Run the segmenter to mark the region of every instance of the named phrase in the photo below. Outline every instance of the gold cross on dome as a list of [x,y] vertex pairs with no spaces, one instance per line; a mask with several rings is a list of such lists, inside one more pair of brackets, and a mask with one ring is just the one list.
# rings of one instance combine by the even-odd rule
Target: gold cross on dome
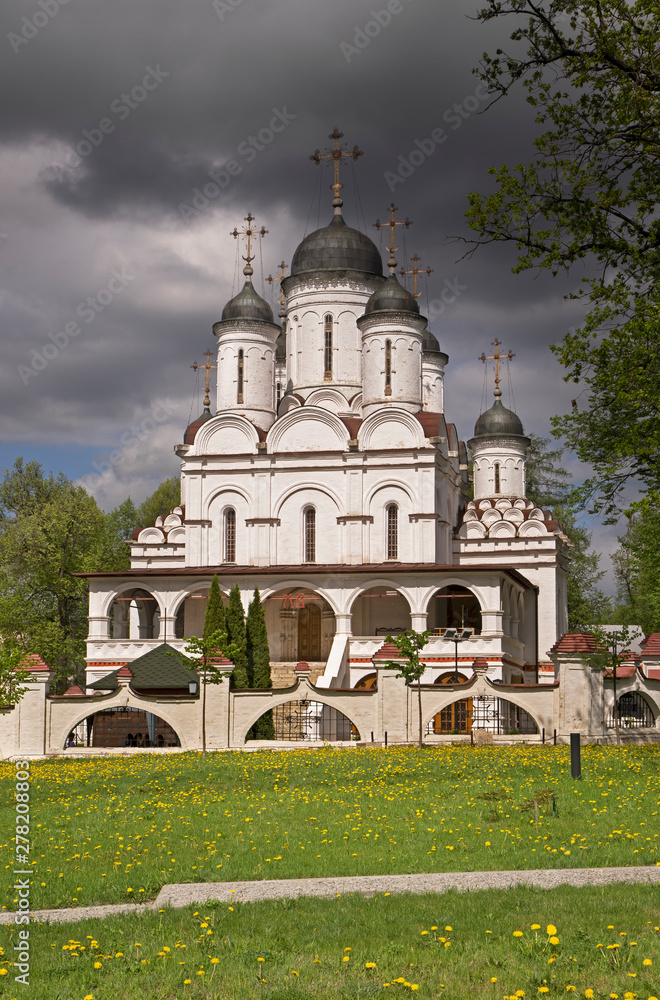
[[210,372],[217,367],[217,366],[210,363],[211,352],[207,349],[206,356],[206,364],[202,364],[200,365],[196,362],[190,366],[194,370],[205,370],[205,390],[204,407],[210,407],[210,399],[209,395],[210,387]]
[[399,208],[392,202],[389,208],[391,217],[390,221],[381,222],[378,218],[374,224],[377,229],[384,227],[390,227],[390,244],[389,248],[390,256],[393,256],[394,252],[399,248],[394,246],[395,230],[396,226],[403,226],[407,228],[414,223],[407,217],[403,222],[395,221],[395,213]]
[[271,285],[275,281],[279,281],[280,285],[279,303],[282,308],[285,306],[285,299],[284,292],[282,288],[282,282],[285,276],[285,272],[287,268],[286,262],[282,260],[279,265],[277,265],[280,270],[280,274],[277,278],[269,274],[266,279]]
[[364,153],[356,144],[351,151],[347,151],[345,146],[340,146],[339,140],[345,136],[336,127],[328,137],[334,141],[334,148],[323,153],[317,148],[315,152],[309,158],[320,165],[322,160],[327,159],[333,159],[334,175],[334,183],[330,185],[334,192],[335,199],[339,199],[339,192],[343,186],[339,181],[339,168],[344,158],[351,158],[355,160]]
[[479,359],[483,362],[487,364],[488,360],[494,360],[495,364],[495,378],[491,380],[496,384],[496,394],[500,394],[499,385],[502,379],[499,373],[499,365],[500,361],[505,359],[510,360],[516,356],[510,349],[506,355],[500,354],[499,349],[501,342],[496,338],[492,343],[495,353],[491,356],[486,356],[483,351]]
[[246,262],[249,267],[255,255],[251,253],[251,240],[256,237],[264,237],[268,232],[263,225],[260,231],[255,229],[250,224],[255,221],[250,212],[244,220],[249,224],[240,230],[236,228],[229,234],[237,238],[241,236],[247,240],[247,256],[242,257]]
[[413,292],[415,299],[421,295],[421,291],[417,291],[417,281],[418,275],[424,273],[428,275],[434,272],[429,266],[425,269],[420,269],[417,265],[422,259],[415,254],[412,259],[413,263],[413,268],[409,270],[401,269],[399,273],[403,276],[409,274],[413,274],[414,292]]

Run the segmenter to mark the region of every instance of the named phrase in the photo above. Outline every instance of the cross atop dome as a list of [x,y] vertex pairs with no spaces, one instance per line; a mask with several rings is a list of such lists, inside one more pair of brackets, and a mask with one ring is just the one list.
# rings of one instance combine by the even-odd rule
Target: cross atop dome
[[389,208],[391,217],[390,221],[382,222],[378,218],[374,224],[377,229],[388,227],[390,228],[389,247],[390,258],[388,264],[391,274],[394,274],[397,263],[394,254],[398,247],[394,245],[395,233],[396,226],[403,226],[407,228],[413,223],[408,217],[402,222],[395,220],[395,214],[399,208],[392,202]]
[[280,287],[279,299],[280,307],[279,316],[282,317],[285,315],[285,305],[286,299],[282,285],[287,267],[286,263],[283,259],[278,266],[280,273],[279,277],[276,278],[269,274],[266,279],[271,285],[275,281],[279,281]]
[[492,380],[496,386],[494,392],[495,398],[500,398],[502,395],[499,385],[503,378],[499,373],[499,362],[504,359],[509,360],[513,359],[515,355],[510,349],[508,354],[504,355],[499,352],[499,348],[502,343],[496,338],[492,343],[495,353],[491,356],[486,356],[484,351],[478,359],[486,364],[490,360],[494,360],[495,364],[495,376]]
[[239,230],[235,227],[230,233],[235,238],[241,236],[246,239],[247,247],[247,255],[243,255],[242,258],[246,262],[246,266],[243,270],[244,276],[249,277],[254,273],[250,263],[254,259],[255,255],[250,253],[251,249],[251,239],[265,236],[268,232],[263,225],[260,231],[252,228],[251,223],[255,220],[250,211],[245,219],[248,225]]
[[403,268],[398,272],[403,276],[409,274],[413,274],[413,282],[414,288],[413,293],[415,298],[418,298],[422,293],[417,290],[417,279],[420,274],[425,274],[430,275],[434,271],[429,267],[423,269],[419,268],[418,263],[422,260],[419,256],[415,254],[412,259],[414,268],[407,270]]
[[356,144],[351,151],[346,150],[345,145],[341,146],[338,141],[345,135],[335,126],[334,130],[328,137],[334,141],[334,147],[322,154],[318,148],[309,158],[320,166],[322,159],[333,159],[334,175],[334,181],[330,186],[334,192],[333,205],[336,214],[341,214],[342,201],[339,194],[343,186],[339,180],[339,168],[344,158],[351,158],[356,161],[363,153]]
[[217,367],[217,366],[210,363],[211,352],[208,349],[205,353],[206,359],[206,364],[200,365],[195,361],[190,367],[194,370],[203,370],[205,373],[205,386],[204,409],[204,413],[210,412],[210,398],[209,394],[210,390],[210,372]]

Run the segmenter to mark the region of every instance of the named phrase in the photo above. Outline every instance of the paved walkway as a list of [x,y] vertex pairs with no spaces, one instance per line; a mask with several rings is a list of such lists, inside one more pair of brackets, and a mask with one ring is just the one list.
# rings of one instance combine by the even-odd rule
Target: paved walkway
[[[549,889],[562,885],[581,886],[613,883],[660,884],[660,866],[625,867],[424,874],[386,875],[207,883],[168,884],[163,887],[155,901],[143,904],[129,903],[34,911],[30,912],[33,920],[48,922],[73,922],[85,919],[102,918],[127,913],[153,912],[168,906],[179,908],[192,904],[203,904],[212,900],[223,902],[255,902],[267,899],[296,898],[303,896],[334,898],[339,895],[361,894],[367,896],[382,893],[442,893],[452,889],[459,891],[476,891],[494,888],[502,889],[525,886]],[[13,924],[15,913],[0,911],[0,924]]]

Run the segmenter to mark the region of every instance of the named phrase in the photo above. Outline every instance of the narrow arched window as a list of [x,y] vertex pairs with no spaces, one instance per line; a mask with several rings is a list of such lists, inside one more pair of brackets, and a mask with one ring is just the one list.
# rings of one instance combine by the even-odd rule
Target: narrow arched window
[[396,504],[393,503],[388,505],[386,509],[387,555],[387,560],[394,560],[398,559],[398,509]]
[[333,317],[329,314],[325,316],[324,325],[324,380],[331,380],[333,374],[332,370],[333,366]]
[[385,343],[385,395],[391,395],[392,391],[392,375],[391,340],[387,339]]
[[304,562],[310,562],[312,563],[316,561],[316,510],[312,507],[307,507],[304,512]]
[[234,508],[227,508],[224,515],[224,546],[223,561],[227,563],[236,563],[236,513]]
[[237,403],[244,403],[244,352],[241,348],[238,353],[237,376]]
[[280,380],[276,384],[276,408],[278,407],[281,400],[282,394],[282,384]]
[[496,462],[494,465],[494,489],[495,493],[500,493],[501,486],[500,479],[500,463]]

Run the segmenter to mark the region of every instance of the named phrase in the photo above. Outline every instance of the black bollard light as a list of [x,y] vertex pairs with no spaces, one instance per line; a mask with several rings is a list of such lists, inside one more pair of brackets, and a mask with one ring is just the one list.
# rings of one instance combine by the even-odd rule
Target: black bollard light
[[571,772],[572,778],[577,779],[581,778],[580,740],[580,733],[570,733],[571,761]]

